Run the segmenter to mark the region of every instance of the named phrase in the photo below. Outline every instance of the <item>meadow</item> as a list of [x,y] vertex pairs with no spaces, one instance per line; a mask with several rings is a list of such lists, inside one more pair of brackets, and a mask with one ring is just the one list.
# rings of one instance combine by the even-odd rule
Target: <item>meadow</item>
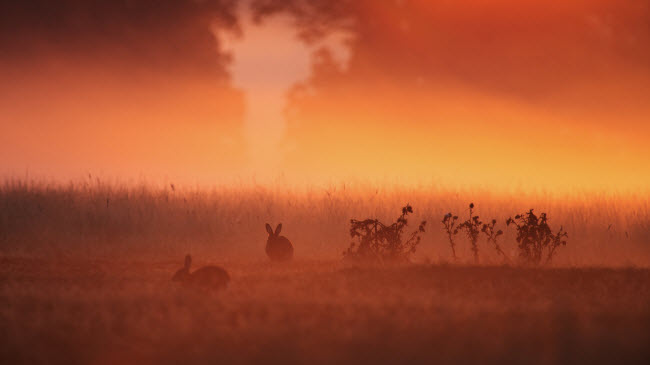
[[[647,196],[641,194],[585,193],[558,195],[543,193],[494,194],[486,190],[449,190],[434,186],[403,187],[357,183],[287,190],[281,186],[244,184],[207,189],[159,185],[123,185],[92,180],[67,184],[16,180],[6,181],[0,190],[0,363],[130,364],[165,363],[515,363],[540,364],[581,362],[600,363],[647,363],[650,358],[650,216]],[[497,218],[497,226],[505,231],[501,246],[513,257],[517,257],[513,231],[505,228],[505,219],[532,208],[548,213],[551,227],[563,226],[570,236],[549,267],[505,266],[493,249],[481,238],[479,266],[474,263],[468,241],[458,238],[459,261],[454,261],[440,220],[450,210],[463,215],[469,202],[476,203],[476,213],[486,219]],[[350,220],[373,217],[392,222],[406,202],[414,206],[413,221],[429,221],[411,264],[387,265],[357,265],[344,262],[341,254],[350,244]],[[195,267],[214,263],[228,269],[232,279],[228,289],[218,292],[187,289],[169,281],[187,253],[193,254]],[[264,255],[265,223],[283,223],[283,233],[295,244],[295,260],[287,264],[271,264]]]

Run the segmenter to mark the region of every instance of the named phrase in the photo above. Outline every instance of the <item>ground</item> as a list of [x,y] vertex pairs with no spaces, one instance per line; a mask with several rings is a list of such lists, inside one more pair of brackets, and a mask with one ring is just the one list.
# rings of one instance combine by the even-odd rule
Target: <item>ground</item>
[[[650,270],[644,269],[536,269],[419,264],[388,267],[362,267],[346,265],[339,261],[297,261],[284,266],[261,261],[220,263],[231,273],[232,282],[226,291],[214,292],[179,287],[169,280],[180,260],[133,260],[35,259],[6,256],[0,258],[0,359],[2,363],[130,364],[191,363],[308,363],[312,364],[457,363],[646,363],[650,362]],[[209,263],[195,260],[198,266]]]

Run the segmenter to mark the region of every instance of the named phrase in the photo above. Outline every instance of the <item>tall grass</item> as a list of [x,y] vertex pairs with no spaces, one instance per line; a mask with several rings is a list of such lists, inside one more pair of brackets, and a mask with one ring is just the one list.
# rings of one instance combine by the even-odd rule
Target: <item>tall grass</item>
[[[583,193],[556,195],[549,193],[522,193],[510,195],[482,190],[451,190],[436,186],[403,187],[395,185],[351,184],[289,188],[282,185],[233,184],[209,188],[145,185],[125,185],[91,180],[65,184],[22,180],[6,180],[0,188],[0,252],[6,255],[75,255],[108,256],[114,255],[181,256],[188,252],[197,252],[212,257],[262,258],[264,254],[265,222],[283,222],[285,235],[294,242],[297,258],[338,259],[349,244],[349,222],[351,218],[370,216],[388,220],[407,202],[417,208],[413,219],[438,222],[449,210],[467,215],[468,202],[477,203],[476,215],[497,219],[496,229],[504,229],[502,248],[510,257],[515,257],[514,230],[505,228],[505,220],[514,213],[531,209],[547,212],[552,226],[563,226],[570,235],[569,245],[561,250],[554,261],[555,265],[627,265],[650,266],[650,220],[649,197],[643,194]],[[452,261],[452,253],[443,227],[431,224],[418,248],[414,260]],[[481,237],[481,264],[501,263],[502,259]],[[464,238],[458,237],[456,250],[460,262],[472,262],[471,244]]]

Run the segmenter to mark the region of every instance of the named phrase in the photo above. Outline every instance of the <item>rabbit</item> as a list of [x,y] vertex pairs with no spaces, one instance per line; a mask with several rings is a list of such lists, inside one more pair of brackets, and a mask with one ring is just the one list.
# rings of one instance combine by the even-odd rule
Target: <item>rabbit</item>
[[191,273],[189,271],[192,259],[188,253],[185,258],[185,263],[184,267],[178,270],[172,278],[172,281],[177,281],[185,285],[205,288],[218,289],[223,289],[227,287],[230,281],[230,276],[223,268],[216,266],[205,266]]
[[277,225],[275,232],[273,232],[272,228],[267,222],[266,229],[269,235],[265,249],[268,256],[271,260],[276,262],[285,261],[289,261],[293,259],[294,249],[292,243],[285,237],[279,235],[281,231],[282,227],[281,223]]

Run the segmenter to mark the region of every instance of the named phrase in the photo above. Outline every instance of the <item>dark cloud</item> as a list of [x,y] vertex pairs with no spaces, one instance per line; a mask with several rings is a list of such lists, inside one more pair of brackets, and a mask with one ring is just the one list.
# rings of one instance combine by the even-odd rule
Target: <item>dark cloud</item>
[[[647,1],[581,0],[550,4],[540,0],[522,2],[509,0],[485,1],[473,0],[451,1],[407,0],[386,1],[364,0],[252,0],[252,8],[257,21],[278,13],[292,14],[298,31],[305,41],[311,42],[339,30],[352,34],[350,63],[345,73],[346,82],[383,82],[389,85],[433,84],[448,80],[458,81],[488,92],[494,92],[527,99],[543,98],[569,84],[631,72],[650,73],[650,7]],[[120,63],[131,69],[139,67],[177,72],[191,72],[205,76],[226,77],[227,54],[222,54],[210,29],[215,26],[237,31],[236,0],[109,0],[99,1],[77,0],[25,0],[3,2],[0,6],[0,60],[35,61],[51,56],[83,63],[90,59]],[[315,72],[333,73],[320,67]]]
[[89,168],[102,167],[124,172],[128,166],[139,172],[153,166],[190,166],[199,171],[221,166],[238,165],[245,156],[242,132],[243,95],[230,84],[227,67],[230,59],[222,50],[214,33],[215,29],[237,32],[236,0],[14,0],[0,2],[0,80],[0,109],[5,110],[2,122],[4,138],[21,143],[2,147],[11,154],[35,156],[12,159],[13,165],[49,166],[64,169],[74,165],[74,161]]
[[102,1],[80,0],[26,0],[22,1],[4,1],[0,7],[0,46],[3,50],[1,58],[6,62],[36,61],[49,57],[56,57],[72,62],[77,60],[81,63],[94,59],[123,63],[128,67],[135,69],[142,67],[178,72],[191,72],[224,76],[223,63],[228,60],[220,52],[210,28],[218,27],[236,30],[237,22],[234,12],[236,0],[161,0],[106,0]]
[[[357,167],[377,164],[376,170],[385,168],[378,160],[386,161],[386,166],[406,165],[415,158],[439,165],[446,163],[442,157],[462,144],[469,160],[468,165],[494,166],[493,161],[512,158],[504,149],[499,157],[486,151],[493,151],[525,141],[518,149],[535,154],[535,146],[545,146],[558,156],[566,156],[574,147],[558,139],[556,133],[562,133],[574,140],[584,139],[584,126],[614,129],[622,134],[637,129],[641,115],[648,115],[646,96],[650,79],[650,3],[644,0],[581,0],[563,1],[471,0],[449,1],[413,0],[378,1],[374,0],[254,0],[253,9],[259,22],[274,14],[290,14],[303,40],[312,44],[336,32],[350,34],[350,59],[344,67],[326,49],[316,52],[311,78],[293,90],[288,110],[289,122],[287,133],[291,148],[289,160],[308,167],[318,165],[315,161],[328,161],[336,170],[347,164]],[[604,150],[595,144],[582,149]],[[568,161],[557,157],[558,164]]]
[[389,82],[398,82],[417,79],[431,81],[453,79],[473,85],[483,90],[506,93],[514,96],[536,98],[562,88],[562,85],[617,72],[621,67],[646,72],[650,69],[650,8],[647,1],[631,1],[601,0],[556,2],[499,0],[490,2],[474,0],[452,1],[404,0],[393,1],[352,0],[257,0],[252,3],[258,18],[277,13],[288,13],[293,15],[304,39],[310,41],[333,31],[344,30],[353,34],[352,55],[348,76],[357,80],[380,78]]

